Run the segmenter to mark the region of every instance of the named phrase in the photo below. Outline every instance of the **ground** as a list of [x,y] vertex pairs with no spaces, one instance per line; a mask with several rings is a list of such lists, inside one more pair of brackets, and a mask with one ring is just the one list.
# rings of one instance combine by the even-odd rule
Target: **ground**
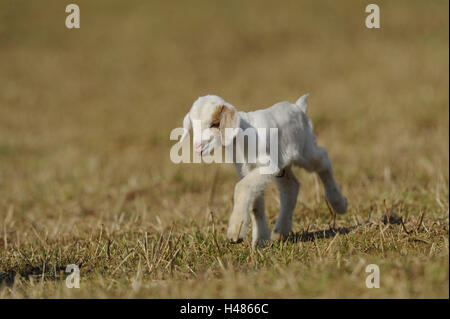
[[[449,298],[449,26],[447,1],[377,1],[381,9],[381,29],[367,29],[364,24],[366,3],[362,1],[266,1],[191,1],[182,3],[138,1],[75,1],[81,9],[81,29],[71,31],[65,27],[65,3],[58,1],[5,1],[0,6],[0,298],[112,297],[189,298]],[[337,218],[335,230],[330,227],[330,216],[317,177],[299,169],[294,170],[302,185],[294,216],[293,235],[285,242],[252,251],[250,237],[235,246],[226,241],[226,226],[232,207],[233,188],[238,179],[231,164],[175,164],[170,161],[170,131],[181,125],[183,117],[198,96],[217,93],[242,111],[254,110],[285,100],[293,102],[304,93],[310,93],[308,113],[314,123],[317,142],[328,150],[338,182],[349,201],[348,213]],[[268,221],[272,228],[279,209],[278,192],[272,184],[265,193]],[[80,288],[67,289],[65,268],[71,263],[80,266]],[[380,288],[366,288],[366,267],[370,264],[379,265]]]

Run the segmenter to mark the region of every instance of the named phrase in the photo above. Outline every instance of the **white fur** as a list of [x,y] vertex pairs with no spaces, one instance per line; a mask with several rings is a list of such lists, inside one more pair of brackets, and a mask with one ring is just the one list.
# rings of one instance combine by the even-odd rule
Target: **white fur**
[[[235,110],[231,128],[239,127],[244,129],[273,128],[278,128],[278,169],[276,174],[270,175],[261,174],[258,169],[259,163],[241,163],[235,162],[236,169],[241,179],[235,186],[233,211],[230,217],[227,237],[234,242],[238,242],[245,237],[251,210],[253,245],[264,245],[271,239],[285,239],[292,230],[292,216],[296,203],[300,185],[292,171],[291,166],[295,165],[303,168],[310,172],[316,172],[322,181],[327,199],[336,213],[345,213],[347,206],[347,200],[342,194],[334,179],[331,163],[325,149],[316,145],[312,122],[306,114],[308,94],[304,94],[295,104],[287,102],[280,102],[268,108],[249,112],[237,112],[233,106],[218,96],[210,95],[198,98],[183,121],[185,132],[180,142],[186,138],[194,120],[200,120],[202,133],[208,133],[193,137],[195,150],[202,155],[209,154],[214,147],[224,145],[221,141],[220,130],[210,129],[213,114],[218,107],[225,106],[226,110]],[[265,218],[263,193],[266,186],[275,178],[280,194],[280,213],[271,234]],[[229,139],[225,144],[230,144]]]

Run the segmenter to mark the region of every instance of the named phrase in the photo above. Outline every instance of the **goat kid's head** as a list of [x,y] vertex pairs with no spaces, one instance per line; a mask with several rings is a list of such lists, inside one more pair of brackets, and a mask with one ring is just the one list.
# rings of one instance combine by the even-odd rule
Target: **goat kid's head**
[[194,151],[201,156],[209,155],[215,147],[226,146],[231,145],[239,130],[240,118],[236,109],[230,104],[226,102],[220,97],[213,95],[208,95],[199,98],[195,101],[190,110],[184,118],[183,123],[184,133],[178,143],[182,143],[189,134],[189,130],[193,129],[193,135]]

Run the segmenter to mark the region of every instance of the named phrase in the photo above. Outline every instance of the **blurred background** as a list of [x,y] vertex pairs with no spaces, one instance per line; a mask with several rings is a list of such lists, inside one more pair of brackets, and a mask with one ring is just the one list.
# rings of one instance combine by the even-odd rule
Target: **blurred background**
[[39,185],[53,179],[63,182],[56,189],[67,186],[66,179],[86,178],[116,186],[126,183],[131,175],[146,184],[152,175],[155,182],[160,178],[167,182],[183,178],[196,184],[197,172],[213,169],[212,165],[174,165],[169,159],[169,151],[174,142],[169,140],[170,130],[181,125],[183,117],[197,97],[206,94],[218,94],[241,110],[251,110],[268,106],[283,100],[293,101],[306,92],[310,92],[309,109],[319,143],[328,149],[340,180],[344,184],[344,173],[357,184],[367,180],[383,179],[387,173],[392,181],[412,183],[417,187],[427,187],[427,183],[440,174],[448,180],[448,1],[381,1],[381,29],[366,29],[365,1],[350,1],[345,3],[308,1],[244,1],[176,1],[169,3],[146,1],[78,1],[81,13],[81,29],[65,28],[65,2],[1,0],[0,9],[0,172],[3,209],[5,200],[45,191]]
[[[385,199],[392,201],[401,198],[415,213],[424,208],[440,208],[439,202],[448,201],[449,127],[449,48],[448,1],[376,1],[381,9],[381,29],[366,29],[365,1],[157,1],[76,0],[81,12],[81,29],[65,28],[67,1],[48,1],[0,0],[0,221],[13,232],[23,224],[34,223],[51,237],[65,232],[81,234],[109,221],[117,221],[120,211],[138,212],[142,225],[168,225],[171,221],[204,216],[207,205],[214,207],[218,220],[226,224],[232,203],[232,188],[237,179],[231,164],[172,164],[168,153],[174,142],[169,140],[171,129],[181,126],[183,117],[198,96],[216,93],[243,111],[266,107],[280,101],[294,101],[304,93],[310,92],[308,114],[314,123],[318,143],[328,149],[338,181],[348,198],[352,209]],[[297,211],[319,210],[326,216],[327,212],[312,175],[297,171],[303,185]],[[276,218],[279,203],[273,199],[267,204],[270,223]],[[219,181],[214,197],[209,201],[211,182],[216,177]],[[14,213],[14,224],[5,222],[12,209]],[[268,196],[275,200],[278,195],[273,187]]]

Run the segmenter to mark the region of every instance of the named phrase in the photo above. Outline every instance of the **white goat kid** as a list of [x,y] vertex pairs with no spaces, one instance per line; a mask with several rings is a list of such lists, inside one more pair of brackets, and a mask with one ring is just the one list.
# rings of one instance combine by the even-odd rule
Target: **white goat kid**
[[[292,165],[301,167],[310,172],[317,172],[324,186],[326,197],[335,212],[340,214],[345,213],[347,206],[347,200],[342,194],[334,178],[330,160],[325,149],[316,145],[312,122],[306,115],[308,94],[304,94],[294,105],[288,102],[280,102],[268,108],[251,112],[238,112],[236,108],[219,97],[214,95],[209,95],[198,98],[194,103],[184,119],[183,124],[185,131],[181,139],[180,143],[188,136],[194,122],[200,123],[201,134],[196,133],[195,127],[193,140],[196,153],[202,156],[209,155],[214,148],[224,146],[236,149],[238,143],[232,143],[244,130],[253,129],[256,133],[256,139],[266,139],[266,145],[270,145],[269,134],[260,135],[258,129],[276,128],[278,132],[278,148],[276,169],[273,174],[262,174],[258,168],[262,165],[257,159],[256,163],[246,161],[247,157],[243,161],[236,161],[236,156],[233,157],[235,166],[241,180],[235,186],[233,211],[230,217],[227,235],[231,242],[240,242],[245,236],[250,215],[252,222],[252,244],[260,246],[267,244],[271,240],[283,240],[290,234],[292,227],[292,216],[296,203],[300,184],[291,170]],[[264,189],[275,178],[280,194],[280,213],[271,234],[265,218],[264,197]]]

